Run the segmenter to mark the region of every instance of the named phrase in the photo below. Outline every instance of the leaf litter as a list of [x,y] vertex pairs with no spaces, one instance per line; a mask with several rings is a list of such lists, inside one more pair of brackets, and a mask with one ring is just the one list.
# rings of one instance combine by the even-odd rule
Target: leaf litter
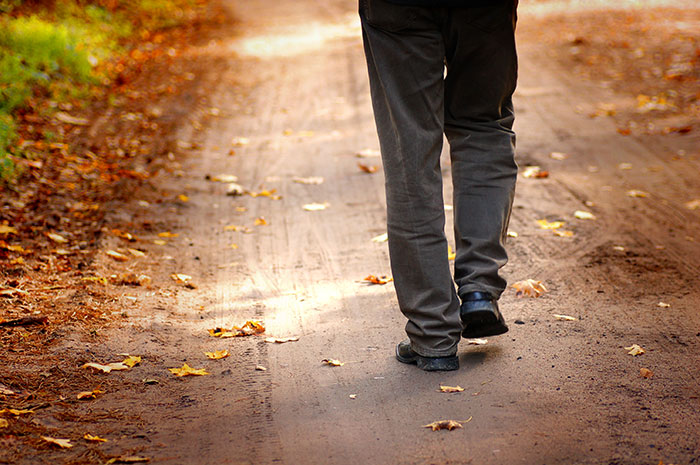
[[516,289],[516,297],[530,297],[537,298],[541,296],[547,292],[546,288],[542,281],[538,281],[533,279],[527,279],[522,281],[518,281],[510,286]]
[[212,337],[226,338],[235,337],[243,337],[263,333],[265,330],[263,323],[257,320],[248,320],[241,326],[234,326],[231,330],[219,327],[207,330]]

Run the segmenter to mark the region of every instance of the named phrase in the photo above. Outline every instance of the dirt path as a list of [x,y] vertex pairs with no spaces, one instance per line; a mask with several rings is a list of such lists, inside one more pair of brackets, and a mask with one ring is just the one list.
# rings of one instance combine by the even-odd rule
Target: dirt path
[[[521,80],[517,98],[520,165],[537,164],[551,171],[549,179],[520,179],[511,228],[519,234],[510,241],[511,262],[506,272],[510,282],[530,278],[544,281],[551,292],[540,299],[517,299],[510,289],[501,302],[512,331],[481,346],[462,344],[459,372],[431,374],[395,362],[392,347],[403,335],[403,319],[397,309],[392,287],[362,285],[364,276],[389,273],[387,246],[370,240],[384,231],[383,174],[363,174],[356,164],[380,165],[378,159],[355,157],[357,151],[377,147],[354,1],[284,1],[278,2],[230,1],[228,7],[238,23],[236,33],[203,47],[200,52],[229,58],[207,91],[218,116],[205,131],[183,125],[179,138],[198,145],[179,167],[183,176],[164,178],[163,185],[172,192],[186,194],[190,201],[139,207],[135,196],[132,221],[172,222],[178,237],[150,251],[168,272],[191,274],[197,289],[128,295],[130,324],[116,330],[99,352],[141,354],[145,363],[122,376],[131,387],[84,407],[84,414],[101,408],[130,415],[133,422],[101,420],[102,432],[122,435],[119,444],[105,443],[107,453],[131,452],[151,458],[154,463],[417,464],[617,464],[698,463],[700,459],[700,367],[699,214],[682,204],[699,197],[697,138],[685,140],[621,136],[611,120],[584,116],[588,107],[618,98],[611,90],[584,83],[552,64],[526,27],[521,37]],[[298,343],[270,344],[259,338],[213,339],[206,330],[242,323],[251,317],[265,321],[267,336],[300,336]],[[242,186],[255,192],[274,189],[282,198],[226,195],[226,185],[206,178],[234,173]],[[176,379],[164,370],[184,363],[210,371],[210,376]],[[556,237],[536,224],[539,219],[564,220],[573,237]],[[445,418],[468,421],[461,430],[432,432],[421,425]],[[227,348],[233,356],[220,361],[207,361],[202,352]],[[299,184],[293,177],[323,176],[322,185]],[[644,355],[632,358],[624,348],[636,343],[647,349]],[[439,393],[439,384],[465,387],[463,393]],[[575,210],[593,211],[596,220],[575,220]],[[325,211],[304,211],[304,204],[328,202]],[[626,196],[631,188],[649,192],[647,199]],[[341,368],[322,365],[328,357],[346,362]],[[549,159],[552,151],[571,154],[565,161]],[[557,321],[551,314],[573,315],[578,321]],[[655,372],[652,380],[639,377],[642,366]],[[446,196],[449,200],[449,162],[445,158]],[[248,145],[232,146],[233,137],[247,137]],[[224,230],[227,225],[245,226],[253,232]],[[679,144],[689,145],[684,156],[678,157]],[[263,216],[268,225],[254,225]]]

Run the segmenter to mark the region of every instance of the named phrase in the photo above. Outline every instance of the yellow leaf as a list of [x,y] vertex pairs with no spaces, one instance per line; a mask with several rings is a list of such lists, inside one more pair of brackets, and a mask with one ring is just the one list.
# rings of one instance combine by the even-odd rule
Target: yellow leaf
[[325,359],[321,362],[327,365],[336,367],[343,366],[344,364],[344,362],[340,362],[339,360],[333,359]]
[[586,211],[578,210],[574,212],[574,217],[578,219],[587,220],[591,220],[595,219],[595,216],[591,213]]
[[381,234],[372,238],[372,242],[380,243],[388,241],[388,233],[384,233],[382,234]]
[[74,446],[70,443],[70,439],[61,439],[53,438],[45,436],[41,436],[42,439],[50,443],[58,446],[61,448],[70,448]]
[[452,386],[440,385],[440,389],[439,387],[440,392],[447,393],[463,392],[464,390],[465,389],[459,386]]
[[217,350],[219,351],[209,352],[205,352],[205,354],[209,359],[216,360],[222,359],[228,357],[229,357],[230,353],[226,350]]
[[[685,203],[685,207],[691,210],[695,210],[700,209],[700,199],[696,199]],[[1,226],[0,226],[1,229],[3,227]]]
[[112,371],[118,371],[129,370],[129,366],[126,365],[122,362],[115,362],[105,365],[92,362],[88,362],[90,363],[86,363],[81,367],[86,368],[90,368],[101,371],[105,373],[109,373]]
[[26,414],[30,414],[34,413],[34,411],[30,409],[19,409],[5,408],[1,410],[0,409],[0,414],[7,413],[11,414],[15,416],[18,416]]
[[179,196],[178,194],[178,199],[183,202],[187,202],[189,201],[189,197],[187,195],[181,194]]
[[167,368],[170,372],[179,377],[188,376],[197,376],[208,375],[210,374],[204,370],[206,369],[195,369],[186,364],[185,362],[181,368]]
[[125,359],[124,359],[122,363],[126,365],[130,368],[132,368],[137,365],[141,364],[142,358],[139,356],[129,356]]
[[[454,429],[462,428],[462,424],[460,422],[453,420],[439,420],[441,421],[436,421],[427,425],[424,425],[425,428],[430,428],[435,431],[446,429],[450,431]],[[471,417],[470,419],[464,422],[471,421]]]
[[172,279],[177,282],[186,284],[188,282],[193,278],[189,275],[176,273],[177,274],[171,274],[171,279]]
[[456,252],[453,251],[450,245],[448,245],[448,260],[455,260],[456,258]]
[[96,442],[108,442],[108,440],[104,438],[98,437],[100,436],[95,436],[88,433],[85,433],[83,437],[86,440]]
[[248,336],[264,332],[265,328],[261,321],[253,320],[248,320],[243,326],[239,327],[235,326],[230,330],[218,327],[213,329],[208,330],[209,334],[213,337],[226,338]]
[[5,428],[9,426],[9,421],[5,419],[0,419],[0,428]]
[[252,232],[252,230],[248,228],[243,226],[233,225],[229,225],[224,227],[224,230],[228,231],[241,232],[248,233]]
[[238,181],[238,177],[234,175],[228,174],[222,174],[220,175],[211,177],[211,181],[215,182],[228,183],[234,183]]
[[514,283],[511,287],[516,288],[516,297],[521,297],[525,296],[538,298],[548,291],[542,282],[531,279],[527,279]]
[[654,374],[653,371],[650,370],[646,368],[640,368],[640,376],[644,378],[648,379],[652,378]]
[[62,236],[58,234],[52,233],[48,233],[47,236],[48,238],[57,243],[66,243],[69,241],[66,239]]
[[540,166],[529,166],[524,169],[523,174],[524,178],[545,178],[549,177],[549,171],[542,170]]
[[256,226],[268,225],[267,219],[266,221],[264,217],[260,217],[255,219],[254,224]]
[[4,225],[0,225],[0,234],[5,234],[3,235],[12,234],[17,234],[18,232],[16,228],[6,225],[2,224]]
[[562,321],[577,321],[577,318],[571,316],[558,314],[553,314],[552,316],[556,319]]
[[264,342],[271,343],[280,343],[278,344],[290,342],[295,342],[299,340],[299,336],[294,336],[292,337],[280,338],[270,337],[266,338]]
[[559,221],[550,222],[545,219],[540,219],[542,220],[537,220],[537,222],[541,229],[545,229],[550,230],[558,229],[564,226],[565,222]]
[[380,277],[373,275],[369,275],[362,280],[371,284],[380,285],[384,285],[393,280],[394,279],[386,276],[380,276]]
[[645,350],[637,344],[633,344],[632,346],[626,347],[623,349],[628,350],[628,355],[636,356],[641,355],[645,353]]
[[274,195],[276,194],[276,189],[271,189],[273,190],[264,190],[260,192],[256,193],[257,192],[248,192],[249,195],[255,198],[258,197],[266,197],[270,198],[274,200],[278,200],[282,197],[278,195]]
[[77,399],[80,400],[94,399],[100,394],[104,393],[105,392],[98,389],[94,389],[93,391],[84,391],[77,394]]
[[317,211],[324,210],[330,205],[326,202],[322,203],[316,203],[304,204],[302,208],[306,211]]
[[647,192],[639,190],[628,190],[626,193],[627,196],[632,197],[640,198],[644,198],[648,197],[649,194]]
[[179,236],[179,233],[174,233],[167,231],[165,232],[158,233],[159,238],[160,237],[167,238],[174,238]]
[[520,236],[519,235],[517,232],[513,231],[508,231],[507,234],[508,237],[516,238]]
[[146,256],[146,253],[137,249],[129,248],[128,247],[127,251],[133,255],[133,256],[138,257],[142,257]]
[[129,260],[128,256],[127,256],[116,251],[110,250],[108,250],[104,253],[117,261],[125,261]]
[[663,302],[659,302],[657,305],[657,307],[662,308],[670,308],[671,306],[670,304]]
[[375,173],[378,171],[379,167],[375,165],[366,165],[362,163],[358,163],[357,165],[360,170],[366,173],[371,174]]
[[573,231],[556,229],[552,231],[555,236],[562,237],[573,237],[574,235]]
[[167,243],[166,241],[162,240],[153,240],[152,242],[157,245],[166,245]]

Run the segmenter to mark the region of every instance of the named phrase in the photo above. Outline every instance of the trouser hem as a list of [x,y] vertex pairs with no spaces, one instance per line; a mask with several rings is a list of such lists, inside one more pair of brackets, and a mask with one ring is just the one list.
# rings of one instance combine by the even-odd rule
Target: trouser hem
[[418,346],[415,342],[411,341],[411,349],[416,353],[421,356],[426,357],[448,357],[456,355],[457,351],[457,344],[455,344],[453,348],[447,351],[441,350],[432,350],[424,347]]

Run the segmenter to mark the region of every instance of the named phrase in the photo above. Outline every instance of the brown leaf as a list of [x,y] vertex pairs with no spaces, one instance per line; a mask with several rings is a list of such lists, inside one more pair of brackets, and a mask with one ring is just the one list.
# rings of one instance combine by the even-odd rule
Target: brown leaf
[[394,279],[386,276],[381,276],[369,275],[362,280],[365,282],[375,285],[384,285],[390,282]]
[[358,168],[362,171],[366,173],[372,174],[377,172],[379,168],[378,166],[374,165],[366,165],[362,163],[358,163]]
[[59,439],[45,436],[41,436],[42,439],[47,442],[60,447],[61,448],[70,448],[74,445],[70,443],[70,439]]
[[[456,429],[463,428],[462,423],[454,420],[439,420],[441,421],[436,421],[429,424],[423,426],[423,427],[432,429],[432,431],[436,431],[446,429],[450,431]],[[471,421],[471,418],[465,421],[466,422]]]
[[646,368],[640,368],[640,376],[644,378],[648,379],[652,378],[654,374],[653,371],[650,370]]
[[528,279],[514,283],[511,287],[516,288],[516,297],[523,297],[525,296],[537,298],[547,292],[547,289],[541,281],[537,281],[533,279]]
[[93,391],[84,391],[77,394],[77,399],[80,400],[96,399],[97,395],[104,393],[105,392],[98,389],[94,389]]

